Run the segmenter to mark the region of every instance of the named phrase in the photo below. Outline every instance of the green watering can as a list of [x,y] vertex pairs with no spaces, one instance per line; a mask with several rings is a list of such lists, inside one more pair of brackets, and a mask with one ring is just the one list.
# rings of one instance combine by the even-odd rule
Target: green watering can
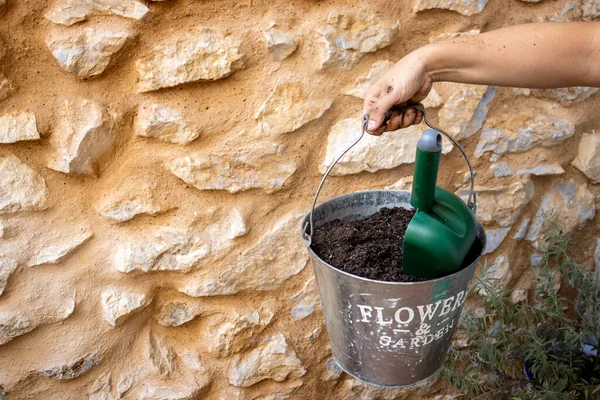
[[[452,274],[460,269],[476,238],[477,229],[475,216],[474,175],[469,160],[461,146],[449,135],[442,130],[434,127],[427,120],[422,104],[410,105],[423,113],[426,124],[431,128],[426,130],[417,143],[414,176],[410,203],[417,211],[408,225],[403,244],[403,268],[405,274],[427,279],[433,279]],[[468,163],[471,174],[471,193],[467,204],[456,195],[436,185],[442,147],[442,140],[440,132],[449,138],[460,150]],[[406,107],[400,109],[392,109],[386,115],[386,122],[394,111],[405,111]]]

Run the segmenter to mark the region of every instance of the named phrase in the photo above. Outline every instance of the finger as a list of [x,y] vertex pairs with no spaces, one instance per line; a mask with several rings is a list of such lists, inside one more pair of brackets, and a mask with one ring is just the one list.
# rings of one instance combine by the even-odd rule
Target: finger
[[404,114],[402,119],[401,128],[406,128],[410,126],[414,123],[416,116],[416,112],[413,108],[409,108]]
[[391,117],[387,125],[385,130],[388,131],[395,131],[401,128],[402,121],[403,117],[403,113],[400,113],[394,112]]
[[374,130],[370,130],[367,125],[367,129],[366,127],[365,130],[368,134],[375,136],[379,136],[383,134],[386,130],[386,125],[384,125]]
[[369,93],[370,97],[365,98],[364,114],[369,114],[370,119],[369,121],[368,130],[372,132],[376,131],[382,124],[386,113],[396,102],[397,98],[397,94],[392,82],[383,84],[383,86],[377,85],[379,87],[371,93]]
[[414,124],[417,125],[421,123],[423,119],[423,113],[420,111],[418,111],[415,120]]
[[386,127],[384,126],[382,126],[380,127],[374,131],[371,131],[367,129],[366,130],[367,133],[374,136],[380,136],[386,131]]

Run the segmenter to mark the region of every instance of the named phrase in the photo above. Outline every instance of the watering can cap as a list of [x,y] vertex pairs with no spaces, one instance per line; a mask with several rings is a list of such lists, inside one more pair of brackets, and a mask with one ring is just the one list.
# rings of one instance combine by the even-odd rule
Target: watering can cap
[[442,139],[440,134],[436,130],[430,129],[426,129],[423,134],[418,141],[417,146],[420,149],[427,152],[440,152],[442,149]]

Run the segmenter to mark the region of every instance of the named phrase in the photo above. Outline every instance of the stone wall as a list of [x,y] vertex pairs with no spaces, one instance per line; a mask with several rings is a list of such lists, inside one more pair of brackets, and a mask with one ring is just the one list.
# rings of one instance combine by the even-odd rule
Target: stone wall
[[[342,374],[331,360],[317,294],[298,226],[325,168],[359,131],[364,89],[404,54],[426,43],[524,22],[586,20],[600,16],[600,7],[592,0],[495,1],[477,0],[344,1],[170,0],[151,2],[132,0],[0,0],[0,399],[364,399],[445,398],[434,382],[411,391],[370,388]],[[437,83],[426,103],[432,119],[460,139],[474,159],[480,203],[478,215],[489,231],[488,258],[497,264],[491,272],[513,288],[515,302],[527,296],[537,249],[542,241],[541,223],[545,212],[553,212],[575,238],[582,261],[591,262],[598,235],[596,208],[600,192],[600,134],[595,133],[599,101],[596,89],[524,90]],[[359,189],[410,186],[415,143],[423,125],[377,138],[368,137],[336,168],[325,189],[323,199]],[[464,195],[466,167],[458,152],[446,143],[440,184]]]

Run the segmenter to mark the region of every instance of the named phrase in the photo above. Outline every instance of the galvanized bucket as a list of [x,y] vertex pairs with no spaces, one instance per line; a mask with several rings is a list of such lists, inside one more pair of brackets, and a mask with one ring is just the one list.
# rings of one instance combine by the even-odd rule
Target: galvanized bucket
[[[484,229],[478,224],[478,241],[468,258],[468,265],[458,272],[440,279],[414,283],[388,282],[366,279],[346,273],[330,265],[314,253],[308,242],[307,244],[317,282],[334,359],[345,372],[366,383],[381,386],[405,386],[415,384],[433,375],[444,363],[477,263],[486,242]],[[399,207],[410,208],[410,191],[381,190],[354,193],[332,199],[315,208],[313,218],[316,227],[335,219],[358,219],[367,217],[384,207]],[[308,222],[308,214],[304,222]]]
[[[358,277],[342,271],[322,260],[310,247],[313,229],[335,219],[352,220],[368,217],[384,207],[401,207],[411,209],[409,191],[383,190],[358,192],[334,198],[315,207],[316,201],[323,184],[334,163],[326,173],[316,194],[311,213],[303,219],[303,237],[309,251],[318,286],[333,357],[341,368],[350,375],[368,384],[380,386],[395,387],[413,385],[432,376],[440,369],[444,362],[478,262],[486,243],[485,233],[479,222],[476,241],[461,270],[449,276],[429,281],[408,283],[379,281]],[[352,146],[349,147],[336,161],[340,159]],[[473,198],[472,210],[477,200]]]

